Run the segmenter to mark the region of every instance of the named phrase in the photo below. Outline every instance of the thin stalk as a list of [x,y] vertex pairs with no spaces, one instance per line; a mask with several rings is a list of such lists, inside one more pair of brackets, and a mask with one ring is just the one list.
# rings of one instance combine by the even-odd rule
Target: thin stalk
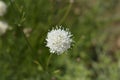
[[72,3],[70,3],[66,12],[65,13],[65,14],[60,21],[59,24],[60,26],[62,24],[68,15],[71,9],[72,5]]
[[50,54],[48,58],[46,66],[46,70],[48,70],[48,65],[49,67],[50,60],[52,56],[52,54]]
[[34,53],[33,47],[31,45],[28,39],[23,31],[21,27],[19,27],[20,31],[22,32],[23,36],[25,39],[27,43],[27,44],[33,53]]
[[25,18],[24,13],[20,11],[18,7],[15,3],[14,1],[14,3],[10,0],[9,0],[12,6],[15,11],[18,11],[20,19],[18,24],[17,22],[17,26],[23,35],[23,36],[25,39],[27,43],[27,44],[33,53],[34,53],[33,47],[31,45],[28,39],[23,31],[22,26],[24,22]]

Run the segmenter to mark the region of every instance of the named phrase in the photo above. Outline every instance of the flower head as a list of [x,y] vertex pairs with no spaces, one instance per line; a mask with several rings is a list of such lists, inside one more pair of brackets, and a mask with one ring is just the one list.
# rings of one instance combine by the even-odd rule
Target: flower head
[[67,48],[68,50],[71,46],[71,44],[73,40],[71,39],[72,35],[68,30],[62,29],[60,28],[62,27],[54,29],[49,32],[48,33],[46,41],[47,41],[47,45],[46,46],[50,48],[50,52],[53,53],[59,54],[58,55],[63,53],[63,52],[67,51]]
[[0,21],[0,35],[4,34],[6,31],[8,27],[8,24],[4,22]]
[[2,1],[0,1],[0,16],[2,16],[6,13],[7,7],[7,5]]

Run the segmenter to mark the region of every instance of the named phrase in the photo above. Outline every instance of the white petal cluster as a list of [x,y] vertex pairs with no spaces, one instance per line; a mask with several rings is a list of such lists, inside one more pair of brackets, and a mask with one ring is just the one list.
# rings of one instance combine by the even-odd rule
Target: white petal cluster
[[7,9],[7,5],[2,1],[0,1],[0,16],[2,16],[6,13]]
[[50,48],[50,52],[53,53],[55,53],[59,55],[61,54],[71,47],[71,44],[73,40],[70,38],[72,37],[71,33],[67,30],[61,29],[61,27],[59,28],[54,29],[49,32],[48,33],[46,41],[47,41],[47,45],[46,46]]
[[4,22],[0,21],[0,35],[4,34],[8,28],[8,24]]

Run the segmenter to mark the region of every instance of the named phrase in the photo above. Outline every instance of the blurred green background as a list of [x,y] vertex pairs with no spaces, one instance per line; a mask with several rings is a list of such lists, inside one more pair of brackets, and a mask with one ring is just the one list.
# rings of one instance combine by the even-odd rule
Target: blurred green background
[[[4,35],[0,36],[0,80],[120,80],[120,75],[119,77],[120,71],[120,30],[120,0],[2,0],[8,5],[7,12],[4,17],[0,17],[0,19],[8,23],[11,29],[7,31]],[[61,25],[65,28],[69,28],[69,29],[74,36],[73,37],[75,42],[73,47],[65,54],[59,55],[53,54],[50,60],[47,72],[45,69],[48,58],[50,54],[49,49],[45,47],[46,43],[45,42],[48,30],[50,30],[57,25]],[[26,40],[28,40],[32,48],[31,48]],[[24,31],[25,35],[21,32]]]

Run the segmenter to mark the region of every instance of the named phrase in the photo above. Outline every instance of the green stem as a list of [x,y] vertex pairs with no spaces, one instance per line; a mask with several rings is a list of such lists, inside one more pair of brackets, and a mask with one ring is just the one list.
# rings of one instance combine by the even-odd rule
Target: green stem
[[28,39],[23,31],[22,26],[23,22],[24,23],[23,19],[24,21],[25,17],[23,13],[23,12],[20,11],[15,2],[13,2],[10,0],[9,0],[12,6],[15,11],[18,11],[20,19],[18,23],[17,22],[17,26],[23,35],[23,36],[25,39],[27,43],[27,44],[33,53],[34,53],[34,51]]
[[28,39],[23,31],[21,27],[19,27],[20,31],[22,32],[23,36],[25,39],[27,43],[27,44],[33,53],[34,53],[33,47],[31,45]]
[[58,24],[61,25],[64,21],[68,15],[71,9],[72,5],[72,3],[70,3],[67,10],[65,14]]
[[48,65],[49,67],[50,60],[52,56],[52,54],[50,54],[48,58],[46,66],[46,70],[48,70]]

